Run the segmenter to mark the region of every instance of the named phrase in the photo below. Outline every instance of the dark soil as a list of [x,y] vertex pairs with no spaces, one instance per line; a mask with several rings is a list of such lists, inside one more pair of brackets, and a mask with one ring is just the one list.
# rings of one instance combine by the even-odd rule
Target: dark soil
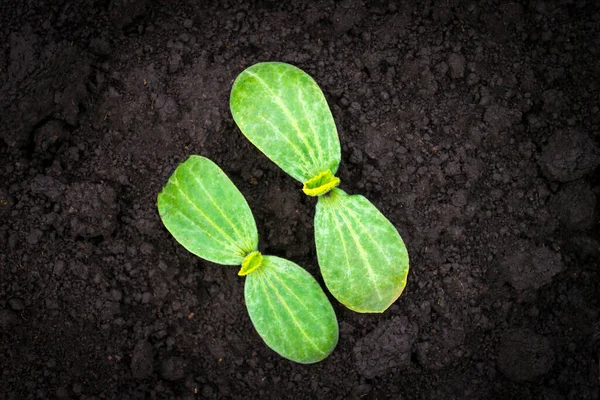
[[[600,5],[593,0],[531,1],[280,1],[2,0],[0,14],[0,399],[463,399],[599,399],[600,230],[598,198],[600,194]],[[337,123],[344,156],[339,174],[344,191],[366,195],[396,225],[412,255],[408,286],[399,300],[382,315],[354,314],[332,299],[340,324],[340,341],[332,356],[315,365],[299,365],[281,358],[265,345],[254,330],[243,303],[243,282],[235,268],[210,264],[186,252],[163,228],[155,206],[156,196],[177,164],[192,154],[206,155],[220,165],[247,198],[259,227],[261,252],[288,258],[306,268],[322,283],[315,253],[312,223],[316,201],[303,195],[300,186],[245,140],[234,124],[227,104],[232,81],[247,65],[266,60],[290,62],[312,75],[323,89]]]

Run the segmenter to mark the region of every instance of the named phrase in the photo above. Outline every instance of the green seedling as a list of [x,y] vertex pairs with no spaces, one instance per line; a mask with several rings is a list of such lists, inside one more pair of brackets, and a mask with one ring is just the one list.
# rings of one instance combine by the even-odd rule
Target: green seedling
[[394,225],[369,201],[361,195],[349,195],[337,187],[341,181],[335,175],[341,160],[339,140],[334,120],[325,98],[317,83],[306,73],[292,65],[276,62],[267,62],[253,65],[242,72],[234,82],[230,99],[230,106],[233,118],[244,135],[269,158],[288,174],[302,183],[304,194],[318,197],[314,223],[315,227],[315,240],[319,264],[326,285],[336,299],[349,308],[358,312],[383,312],[399,297],[405,287],[409,266],[408,252]]
[[293,262],[274,256],[262,255],[258,250],[258,235],[255,221],[246,200],[233,183],[218,166],[209,159],[199,156],[192,156],[177,167],[158,197],[158,210],[164,225],[179,243],[192,253],[206,260],[223,265],[241,265],[238,275],[245,276],[244,298],[250,318],[257,331],[267,345],[280,355],[295,362],[308,364],[323,360],[332,352],[338,341],[338,325],[334,310],[320,286],[310,274]]

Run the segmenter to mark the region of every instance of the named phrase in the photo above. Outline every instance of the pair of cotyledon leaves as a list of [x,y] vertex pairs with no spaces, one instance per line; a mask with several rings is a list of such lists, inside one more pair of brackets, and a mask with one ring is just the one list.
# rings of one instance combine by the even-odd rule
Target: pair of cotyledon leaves
[[[406,284],[408,269],[408,254],[400,236],[392,224],[364,196],[347,194],[336,186],[341,182],[335,175],[341,160],[339,139],[332,115],[322,92],[314,80],[300,69],[285,63],[268,62],[254,65],[243,71],[233,85],[230,102],[233,118],[244,135],[282,169],[304,185],[303,192],[318,198],[314,222],[315,238],[318,260],[325,284],[336,299],[350,309],[359,312],[383,312],[399,297]],[[212,262],[228,265],[242,265],[239,275],[245,275],[245,301],[252,322],[267,345],[284,357],[300,363],[312,363],[325,359],[338,342],[338,326],[334,311],[323,291],[311,275],[296,264],[282,258],[261,255],[258,251],[258,236],[253,216],[243,196],[217,165],[204,157],[192,156],[177,168],[158,197],[158,209],[164,224],[178,242],[191,252]]]

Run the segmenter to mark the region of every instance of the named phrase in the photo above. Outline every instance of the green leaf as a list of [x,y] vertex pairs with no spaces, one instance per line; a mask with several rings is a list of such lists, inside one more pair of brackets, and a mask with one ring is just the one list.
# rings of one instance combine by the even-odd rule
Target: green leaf
[[383,312],[399,297],[405,287],[409,266],[408,254],[402,239],[393,225],[376,207],[363,196],[346,194],[343,190],[335,188],[328,195],[320,196],[317,205],[315,217],[315,241],[320,268],[326,285],[335,298],[351,310],[359,312]]
[[257,250],[258,236],[255,221],[246,200],[233,183],[217,165],[207,158],[193,155],[177,167],[158,197],[158,207],[160,216],[165,226],[177,241],[193,254],[212,262],[228,265],[241,265],[246,255]]
[[292,65],[278,62],[267,62],[253,65],[242,72],[235,81],[231,92],[230,105],[233,118],[244,135],[260,150],[283,170],[294,178],[303,183],[327,171],[335,174],[341,159],[340,152],[340,145],[335,124],[323,93],[315,81],[306,73]]
[[251,319],[256,329],[267,345],[282,356],[298,363],[314,363],[324,359],[332,352],[337,343],[339,334],[337,321],[333,308],[319,285],[311,275],[293,262],[273,256],[263,256],[262,266],[246,276],[245,291],[245,301]]

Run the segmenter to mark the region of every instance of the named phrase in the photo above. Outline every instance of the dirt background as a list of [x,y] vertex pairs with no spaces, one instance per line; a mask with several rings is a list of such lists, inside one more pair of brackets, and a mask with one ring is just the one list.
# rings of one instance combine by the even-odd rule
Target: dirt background
[[[277,1],[3,0],[0,11],[0,399],[540,399],[599,399],[600,229],[598,199],[600,192],[600,6],[593,0],[536,1],[301,1],[285,3]],[[177,164],[193,153],[210,157],[224,169],[248,200],[259,227],[261,252],[287,258],[305,267],[322,283],[315,254],[312,223],[315,201],[302,194],[300,185],[281,171],[243,137],[231,119],[227,101],[233,80],[248,65],[264,60],[292,62],[313,76],[323,89],[337,124],[343,152],[340,174],[344,191],[364,194],[397,226],[411,254],[411,270],[405,294],[383,315],[362,315],[346,310],[332,299],[340,323],[340,342],[329,359],[314,365],[298,365],[281,358],[264,345],[252,327],[243,302],[243,282],[235,268],[206,263],[183,250],[162,226],[155,206],[156,196]]]

